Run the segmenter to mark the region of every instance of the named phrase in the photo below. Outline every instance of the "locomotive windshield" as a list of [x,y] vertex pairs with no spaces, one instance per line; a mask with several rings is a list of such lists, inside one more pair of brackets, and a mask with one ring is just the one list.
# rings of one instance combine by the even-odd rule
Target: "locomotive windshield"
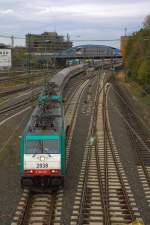
[[25,154],[58,154],[59,152],[59,140],[29,140],[31,141],[26,141],[25,150]]

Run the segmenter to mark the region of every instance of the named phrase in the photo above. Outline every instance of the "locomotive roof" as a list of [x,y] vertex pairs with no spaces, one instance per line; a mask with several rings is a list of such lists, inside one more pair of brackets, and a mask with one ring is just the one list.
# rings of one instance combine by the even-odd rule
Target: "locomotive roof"
[[51,107],[47,109],[45,108],[41,105],[37,105],[33,112],[31,117],[28,123],[26,128],[26,132],[30,134],[57,134],[61,132],[62,124],[62,114],[61,103],[59,102],[49,102],[50,105],[51,103]]
[[[52,100],[56,100],[55,104],[55,106],[50,108],[50,109],[43,111],[41,110],[43,110],[40,104],[36,106],[28,123],[25,130],[25,133],[32,134],[56,134],[60,133],[62,128],[63,122],[63,118],[62,105],[61,98],[63,89],[68,79],[74,75],[73,72],[77,69],[83,68],[83,65],[77,65],[79,66],[74,66],[67,68],[64,69],[59,72],[49,81],[47,85],[47,90],[45,87],[43,90],[41,96],[39,96],[39,101],[40,103],[45,100],[49,101],[49,96],[51,96],[50,99]],[[48,104],[52,104],[52,102],[48,102]],[[56,104],[57,101],[58,104]]]
[[29,134],[57,134],[61,132],[62,124],[62,112],[61,107],[53,108],[45,112],[41,111],[41,109],[39,105],[35,108],[35,109],[28,123],[26,128],[26,132]]
[[73,72],[78,69],[83,68],[83,64],[78,65],[69,67],[68,67],[62,70],[55,75],[50,81],[51,82],[53,82],[60,87],[60,90],[61,92],[64,86],[63,84],[65,83],[64,81],[66,80],[66,76],[67,77],[71,77],[71,75],[69,76],[70,72],[71,73],[71,71],[74,76]]

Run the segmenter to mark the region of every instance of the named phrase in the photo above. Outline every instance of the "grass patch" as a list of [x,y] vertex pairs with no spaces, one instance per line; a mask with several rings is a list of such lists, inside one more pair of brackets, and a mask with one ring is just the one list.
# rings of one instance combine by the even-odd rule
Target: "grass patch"
[[115,77],[116,77],[116,79],[123,83],[126,87],[130,93],[133,97],[140,107],[142,112],[143,112],[145,120],[149,123],[150,126],[150,94],[144,94],[143,95],[144,91],[143,87],[134,81],[130,80],[127,80],[126,78],[126,74],[123,72],[119,73],[117,73]]
[[125,83],[128,87],[129,90],[132,94],[137,100],[140,104],[150,110],[150,96],[149,94],[145,95],[143,95],[143,90],[142,86],[141,86],[138,84],[132,81],[127,81],[129,82],[125,82]]

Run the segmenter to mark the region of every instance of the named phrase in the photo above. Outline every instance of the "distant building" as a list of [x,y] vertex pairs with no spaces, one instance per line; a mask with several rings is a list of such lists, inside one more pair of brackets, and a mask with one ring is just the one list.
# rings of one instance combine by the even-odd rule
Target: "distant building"
[[41,34],[27,34],[26,37],[26,45],[27,49],[29,49],[32,53],[34,52],[41,53],[55,53],[62,52],[62,51],[71,47],[72,47],[72,42],[70,41],[68,36],[67,35],[67,40],[64,39],[64,37],[59,35],[55,32],[45,32]]
[[12,64],[11,59],[11,50],[10,46],[0,43],[0,69],[6,69],[11,68]]

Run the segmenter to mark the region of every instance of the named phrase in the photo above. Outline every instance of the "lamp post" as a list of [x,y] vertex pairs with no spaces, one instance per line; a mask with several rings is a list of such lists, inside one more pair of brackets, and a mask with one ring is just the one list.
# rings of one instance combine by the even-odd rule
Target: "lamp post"
[[43,46],[44,44],[43,48],[44,46],[44,52],[43,50],[44,54],[42,55],[46,56],[43,58],[45,58],[44,61],[45,63],[44,62],[45,66],[45,70],[44,79],[44,83],[46,86],[46,81],[47,81],[46,77],[48,73],[48,59],[47,48],[47,44],[50,43],[50,40],[43,40]]
[[27,62],[27,71],[28,75],[27,82],[27,86],[30,82],[30,78],[31,68],[31,35],[32,34],[28,33],[28,47]]

